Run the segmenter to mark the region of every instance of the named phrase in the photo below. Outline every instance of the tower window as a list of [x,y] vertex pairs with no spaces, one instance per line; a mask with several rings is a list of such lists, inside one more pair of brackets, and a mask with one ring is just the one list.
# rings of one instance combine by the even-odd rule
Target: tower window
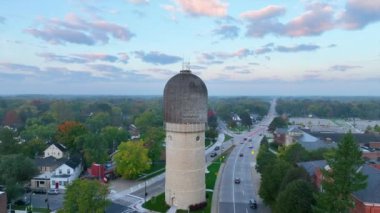
[[196,139],[197,142],[201,141],[200,140],[200,136],[197,136]]

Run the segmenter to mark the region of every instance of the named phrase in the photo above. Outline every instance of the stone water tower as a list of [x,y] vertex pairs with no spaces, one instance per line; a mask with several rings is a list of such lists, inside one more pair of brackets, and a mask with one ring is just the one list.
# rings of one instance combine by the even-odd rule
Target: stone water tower
[[207,107],[208,94],[206,86],[203,81],[189,70],[182,70],[180,73],[171,78],[167,83],[164,90],[164,97],[163,101],[164,107],[164,122],[166,133],[166,168],[165,191],[165,200],[168,205],[175,206],[180,209],[188,209],[189,205],[201,203],[206,201],[205,192],[205,127],[207,120]]

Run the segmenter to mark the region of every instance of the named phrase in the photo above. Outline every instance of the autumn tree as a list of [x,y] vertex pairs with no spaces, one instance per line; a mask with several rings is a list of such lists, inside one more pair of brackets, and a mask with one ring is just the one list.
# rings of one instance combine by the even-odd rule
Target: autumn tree
[[362,154],[357,143],[355,142],[351,133],[347,133],[338,144],[338,148],[335,150],[326,154],[325,158],[329,167],[327,170],[322,170],[323,179],[322,184],[323,191],[317,195],[317,205],[315,208],[315,212],[324,212],[328,213],[339,212],[349,212],[349,209],[354,208],[354,202],[351,195],[354,192],[366,187],[367,182],[366,181],[367,176],[364,175],[359,171],[364,162],[362,158]]
[[58,128],[56,136],[57,141],[63,144],[68,148],[71,150],[77,150],[77,151],[81,149],[82,148],[75,143],[75,142],[78,137],[87,133],[87,131],[86,127],[82,124],[78,122],[74,121],[66,121],[64,122],[58,126]]
[[130,141],[126,142],[122,142],[119,146],[118,151],[114,156],[114,158],[116,165],[116,172],[124,178],[131,179],[136,178],[138,175],[147,170],[150,169],[151,164],[151,160],[148,156],[148,149],[144,147],[143,141]]
[[59,212],[66,213],[76,212],[81,213],[89,213],[87,212],[96,213],[103,213],[110,202],[107,198],[108,192],[108,187],[100,182],[95,180],[85,180],[77,179],[69,185],[67,187],[64,199],[63,209],[59,210]]

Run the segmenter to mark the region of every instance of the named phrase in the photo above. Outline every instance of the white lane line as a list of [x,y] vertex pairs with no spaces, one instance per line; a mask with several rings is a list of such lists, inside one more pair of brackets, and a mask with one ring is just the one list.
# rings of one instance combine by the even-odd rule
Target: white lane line
[[235,178],[235,169],[237,160],[239,157],[239,155],[243,147],[245,147],[245,143],[244,145],[242,145],[237,154],[235,158],[235,161],[233,167],[233,180],[232,185],[233,183],[232,187],[233,189],[232,191],[233,199],[234,213],[236,213],[235,198],[235,182],[234,184]]

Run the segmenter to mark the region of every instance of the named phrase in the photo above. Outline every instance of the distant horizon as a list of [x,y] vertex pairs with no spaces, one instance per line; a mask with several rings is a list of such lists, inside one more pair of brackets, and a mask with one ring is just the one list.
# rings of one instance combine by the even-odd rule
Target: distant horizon
[[224,95],[228,96],[255,95],[305,96],[309,95],[348,96],[379,96],[380,86],[380,39],[375,35],[380,35],[380,1],[343,0],[339,1],[316,0],[312,1],[285,1],[177,0],[150,1],[146,0],[102,1],[52,1],[48,0],[32,1],[13,0],[2,2],[0,9],[0,63],[0,94],[107,94],[158,95],[162,93],[165,83],[182,69],[190,69],[205,81],[211,95]]

